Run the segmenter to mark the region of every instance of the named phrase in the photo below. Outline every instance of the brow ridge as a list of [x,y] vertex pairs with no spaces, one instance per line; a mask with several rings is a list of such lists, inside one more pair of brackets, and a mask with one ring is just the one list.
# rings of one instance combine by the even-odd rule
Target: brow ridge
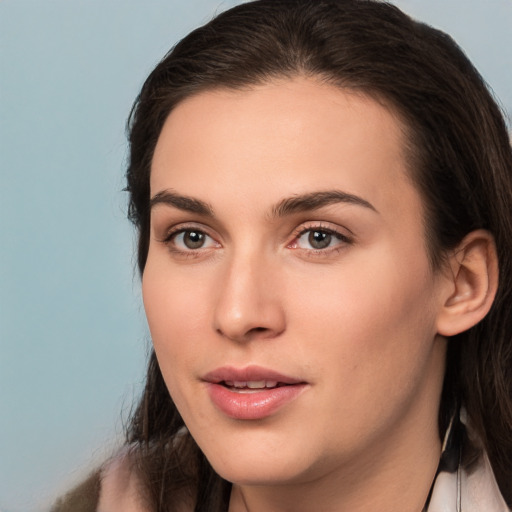
[[367,208],[377,213],[376,208],[370,203],[361,197],[345,192],[338,190],[328,190],[326,191],[320,191],[297,195],[292,197],[283,199],[272,208],[271,216],[276,218],[306,211],[316,210],[329,205],[339,203],[351,204]]
[[178,209],[205,216],[212,217],[214,216],[213,209],[210,204],[204,201],[177,193],[170,190],[164,190],[155,194],[150,201],[150,208],[153,208],[158,205],[163,204],[174,207]]
[[[317,191],[296,195],[283,199],[271,208],[271,218],[278,218],[302,212],[316,210],[329,205],[339,203],[351,204],[367,208],[373,211],[378,212],[373,205],[361,197],[339,190],[329,190],[325,191]],[[168,189],[159,192],[152,197],[150,201],[150,208],[163,204],[177,208],[186,211],[209,217],[214,217],[214,210],[210,204],[199,199],[180,194]]]

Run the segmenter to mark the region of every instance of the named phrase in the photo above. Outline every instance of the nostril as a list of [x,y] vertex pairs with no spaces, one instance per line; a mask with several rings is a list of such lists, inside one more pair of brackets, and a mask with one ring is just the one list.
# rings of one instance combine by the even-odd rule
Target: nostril
[[258,336],[260,334],[269,332],[269,329],[264,327],[253,327],[255,328],[251,328],[246,334],[246,338],[248,335],[249,337],[252,335]]
[[253,339],[263,339],[268,337],[272,337],[277,334],[272,329],[260,326],[260,327],[249,328],[248,330],[238,332],[220,329],[216,329],[217,333],[224,337],[224,336],[235,341],[245,342],[249,341]]

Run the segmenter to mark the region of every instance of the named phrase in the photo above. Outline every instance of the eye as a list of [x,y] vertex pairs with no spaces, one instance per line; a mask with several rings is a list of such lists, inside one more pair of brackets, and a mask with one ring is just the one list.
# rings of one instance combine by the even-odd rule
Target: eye
[[198,229],[181,229],[172,233],[165,239],[165,243],[169,245],[172,250],[184,252],[215,247],[219,245],[216,241],[204,232]]
[[319,227],[313,227],[303,230],[297,235],[290,248],[318,251],[323,251],[327,249],[333,249],[341,245],[350,243],[350,239],[348,237],[337,231],[329,228]]
[[314,230],[310,230],[307,237],[307,242],[315,249],[324,249],[330,246],[333,236],[332,234],[324,231]]

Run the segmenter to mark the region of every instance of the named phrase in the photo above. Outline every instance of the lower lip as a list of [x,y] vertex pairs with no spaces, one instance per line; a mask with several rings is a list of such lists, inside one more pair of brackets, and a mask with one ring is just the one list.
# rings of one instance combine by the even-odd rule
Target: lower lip
[[280,387],[258,390],[247,392],[240,392],[234,391],[220,384],[211,383],[207,383],[207,387],[211,400],[223,413],[232,418],[242,420],[256,420],[265,418],[273,414],[292,401],[302,393],[306,387],[306,384],[285,385]]

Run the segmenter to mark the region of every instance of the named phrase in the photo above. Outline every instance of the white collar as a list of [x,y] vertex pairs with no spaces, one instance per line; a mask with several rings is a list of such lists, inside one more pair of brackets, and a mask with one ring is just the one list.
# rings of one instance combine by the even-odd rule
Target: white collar
[[[431,495],[431,499],[425,512],[512,512],[507,506],[501,494],[493,473],[487,454],[482,451],[476,463],[471,465],[471,469],[466,470],[460,463],[455,471],[451,471],[441,468],[435,480]],[[460,412],[460,423],[452,418],[443,443],[443,456],[448,449],[453,450],[455,445],[459,444],[458,451],[463,443],[457,432],[459,428],[453,423],[457,423],[461,428],[468,430],[469,437],[475,437],[468,423],[466,412],[463,408]],[[459,441],[453,440],[459,437]]]
[[427,512],[510,512],[500,492],[490,465],[487,455],[483,454],[480,459],[470,473],[460,467],[455,473],[440,472],[436,479]]

